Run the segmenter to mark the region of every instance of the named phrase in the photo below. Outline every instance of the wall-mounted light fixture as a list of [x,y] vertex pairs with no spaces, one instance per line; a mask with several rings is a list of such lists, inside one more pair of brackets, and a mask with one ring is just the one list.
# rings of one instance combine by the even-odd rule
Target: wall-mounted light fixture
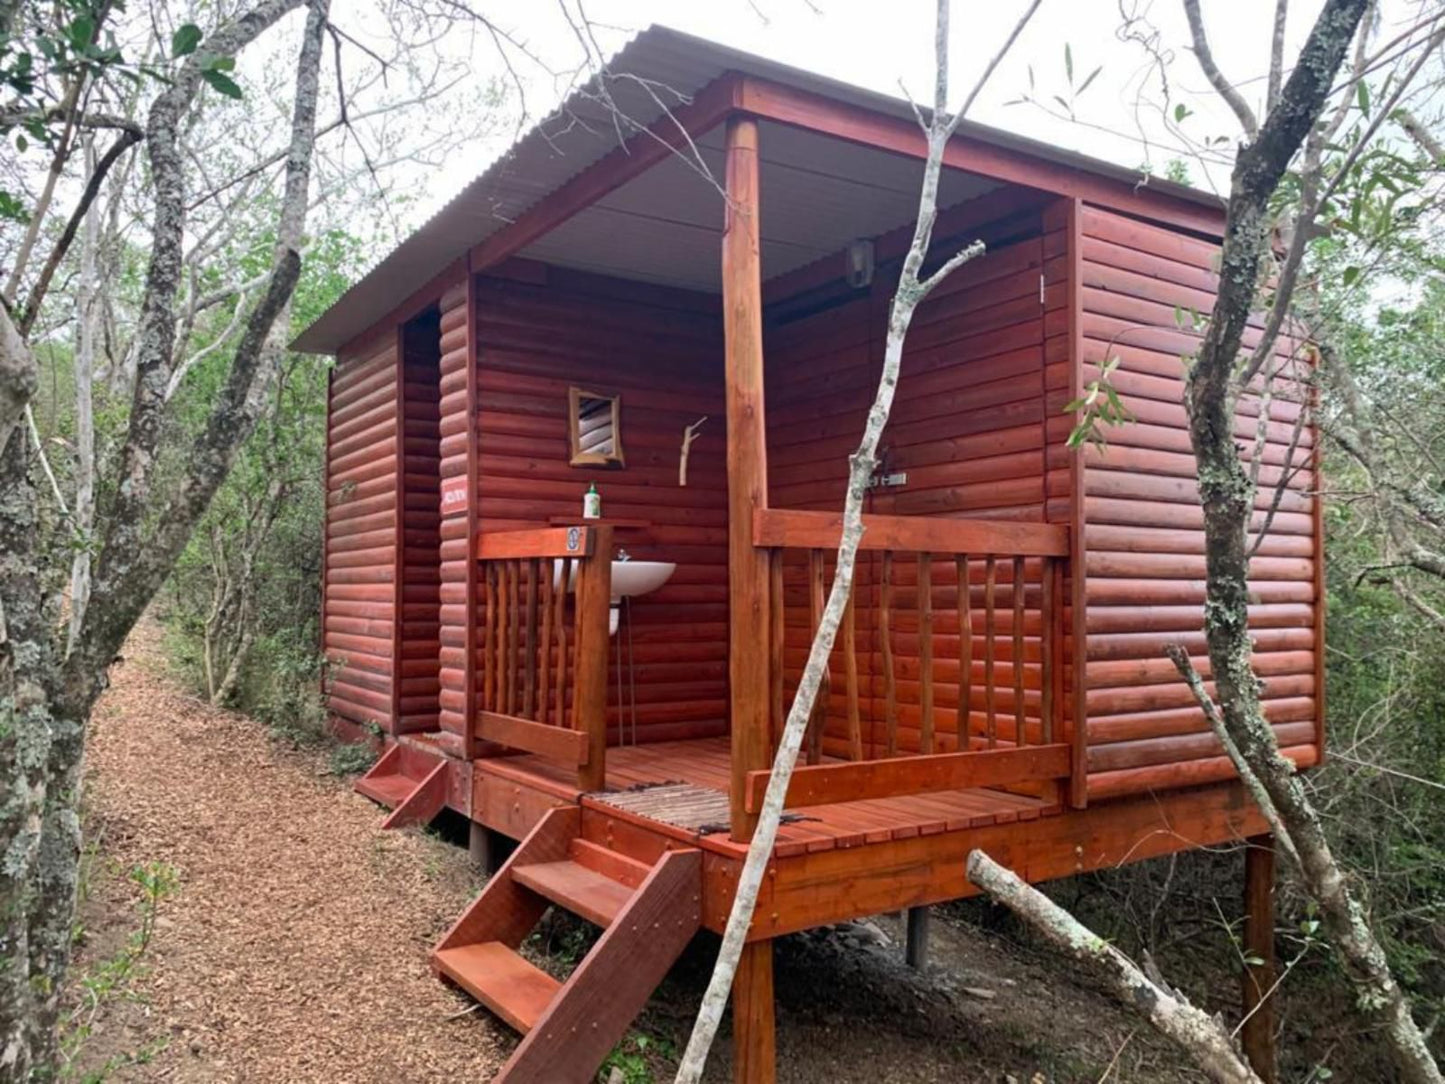
[[849,286],[856,289],[866,288],[871,284],[874,274],[874,242],[868,239],[860,239],[849,243],[845,251],[846,267],[846,280]]

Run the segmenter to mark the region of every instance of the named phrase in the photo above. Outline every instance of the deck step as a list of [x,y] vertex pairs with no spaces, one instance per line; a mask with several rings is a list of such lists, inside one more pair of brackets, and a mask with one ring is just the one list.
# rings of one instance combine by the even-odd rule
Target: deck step
[[415,788],[418,781],[398,772],[358,778],[354,785],[355,791],[390,809],[395,809]]
[[397,742],[391,745],[369,771],[354,783],[354,790],[392,811],[382,824],[383,829],[428,824],[446,805],[448,781],[448,758],[421,746]]
[[569,860],[519,866],[512,871],[516,882],[594,924],[605,928],[611,924],[620,910],[628,903],[635,893],[634,889],[596,870]]
[[492,941],[464,945],[436,952],[432,957],[437,970],[464,989],[496,1015],[522,1034],[529,1032],[553,1001],[561,985],[558,981],[523,958],[519,953],[500,942]]

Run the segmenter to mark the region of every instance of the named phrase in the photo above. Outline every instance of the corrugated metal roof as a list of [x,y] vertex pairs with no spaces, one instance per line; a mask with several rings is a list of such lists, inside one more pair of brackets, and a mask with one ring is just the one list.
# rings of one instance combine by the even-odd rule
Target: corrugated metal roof
[[[849,104],[896,116],[912,116],[909,103],[656,25],[640,33],[609,62],[605,90],[629,125],[621,130],[613,110],[599,100],[600,76],[579,90],[375,266],[295,340],[295,349],[333,354],[439,272],[643,128],[729,70],[815,91]],[[808,132],[769,125],[760,133],[764,276],[781,274],[838,249],[851,238],[872,236],[912,220],[922,166],[915,161]],[[522,254],[545,262],[706,290],[717,290],[722,204],[712,183],[690,165],[672,156],[532,243]],[[1137,172],[982,125],[967,123],[960,127],[968,136],[1094,173],[1136,183]],[[995,186],[982,178],[947,170],[939,204],[946,207]],[[1151,188],[1212,207],[1222,206],[1217,196],[1151,177]],[[720,132],[699,138],[700,154],[714,176],[721,176]]]

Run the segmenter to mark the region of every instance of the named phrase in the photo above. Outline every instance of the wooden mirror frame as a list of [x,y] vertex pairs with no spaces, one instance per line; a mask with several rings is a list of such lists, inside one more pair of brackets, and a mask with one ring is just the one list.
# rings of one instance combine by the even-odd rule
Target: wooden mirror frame
[[[567,419],[570,457],[570,465],[574,467],[589,467],[622,468],[625,464],[621,432],[621,394],[611,394],[588,390],[574,385],[569,387]],[[609,453],[582,451],[581,446],[581,405],[584,398],[610,401],[613,439],[613,451]]]

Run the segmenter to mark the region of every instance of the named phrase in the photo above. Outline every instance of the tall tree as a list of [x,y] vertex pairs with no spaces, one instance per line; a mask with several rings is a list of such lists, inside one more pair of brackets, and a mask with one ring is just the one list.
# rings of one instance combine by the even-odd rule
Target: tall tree
[[[21,66],[10,53],[7,83],[22,99],[6,118],[46,136],[58,125],[53,163],[12,273],[0,322],[0,622],[0,847],[0,948],[8,965],[0,973],[0,1081],[46,1078],[54,1066],[59,999],[70,952],[80,851],[79,806],[86,720],[126,635],[158,588],[252,426],[280,354],[287,305],[299,273],[315,135],[328,0],[261,0],[203,37],[194,25],[177,28],[172,49],[179,59],[139,124],[87,111],[87,93],[125,60],[100,37],[110,5],[72,5],[83,13],[63,29],[66,41],[58,51],[42,15],[24,8],[24,42],[36,46]],[[38,363],[24,334],[32,327],[48,278],[44,272],[21,309],[13,304],[75,131],[91,127],[115,127],[145,143],[154,192],[136,357],[137,381],[99,552],[91,598],[72,638],[58,622],[40,537],[42,495],[34,479],[38,458],[19,423],[37,384]],[[189,199],[181,134],[184,118],[204,83],[225,93],[240,93],[229,75],[235,57],[289,13],[303,6],[307,14],[296,64],[283,190],[274,226],[275,245],[264,288],[250,310],[224,387],[203,430],[187,450],[187,466],[179,478],[163,485],[159,470]],[[53,73],[64,89],[54,106],[35,93],[36,81],[26,74],[58,54]],[[70,221],[69,236],[88,211],[103,172],[97,162]]]
[[[1401,60],[1391,95],[1333,163],[1326,154],[1353,100],[1368,100],[1360,87],[1365,72],[1386,61],[1368,54],[1361,27],[1373,0],[1326,0],[1286,79],[1282,46],[1289,5],[1282,0],[1276,7],[1264,116],[1260,117],[1214,59],[1198,0],[1182,0],[1195,58],[1214,91],[1237,118],[1243,135],[1231,171],[1217,295],[1186,375],[1185,400],[1204,522],[1207,579],[1202,617],[1214,689],[1212,695],[1181,645],[1168,651],[1255,799],[1318,913],[1355,993],[1354,1003],[1384,1039],[1403,1081],[1434,1084],[1443,1078],[1357,894],[1332,851],[1322,820],[1292,762],[1283,756],[1262,707],[1249,626],[1249,562],[1270,518],[1253,532],[1258,473],[1234,436],[1242,396],[1271,393],[1279,373],[1274,354],[1279,337],[1295,318],[1294,333],[1326,331],[1297,292],[1307,244],[1320,235],[1317,220],[1351,176],[1374,136],[1445,37],[1438,6],[1427,6],[1411,32],[1391,42],[1386,60]],[[1067,917],[1044,907],[1038,894],[1014,884],[980,854],[968,866],[976,883],[1063,943]],[[1245,326],[1262,309],[1268,310],[1260,342],[1245,350]],[[1120,998],[1138,1003],[1136,984],[1115,982]],[[1081,957],[1107,963],[1108,954],[1096,940]],[[1356,36],[1355,68],[1337,85]],[[1293,186],[1282,217],[1277,213],[1287,179]],[[1283,259],[1274,260],[1274,237],[1284,238]],[[1208,1061],[1203,1046],[1190,1047],[1203,1067]]]

